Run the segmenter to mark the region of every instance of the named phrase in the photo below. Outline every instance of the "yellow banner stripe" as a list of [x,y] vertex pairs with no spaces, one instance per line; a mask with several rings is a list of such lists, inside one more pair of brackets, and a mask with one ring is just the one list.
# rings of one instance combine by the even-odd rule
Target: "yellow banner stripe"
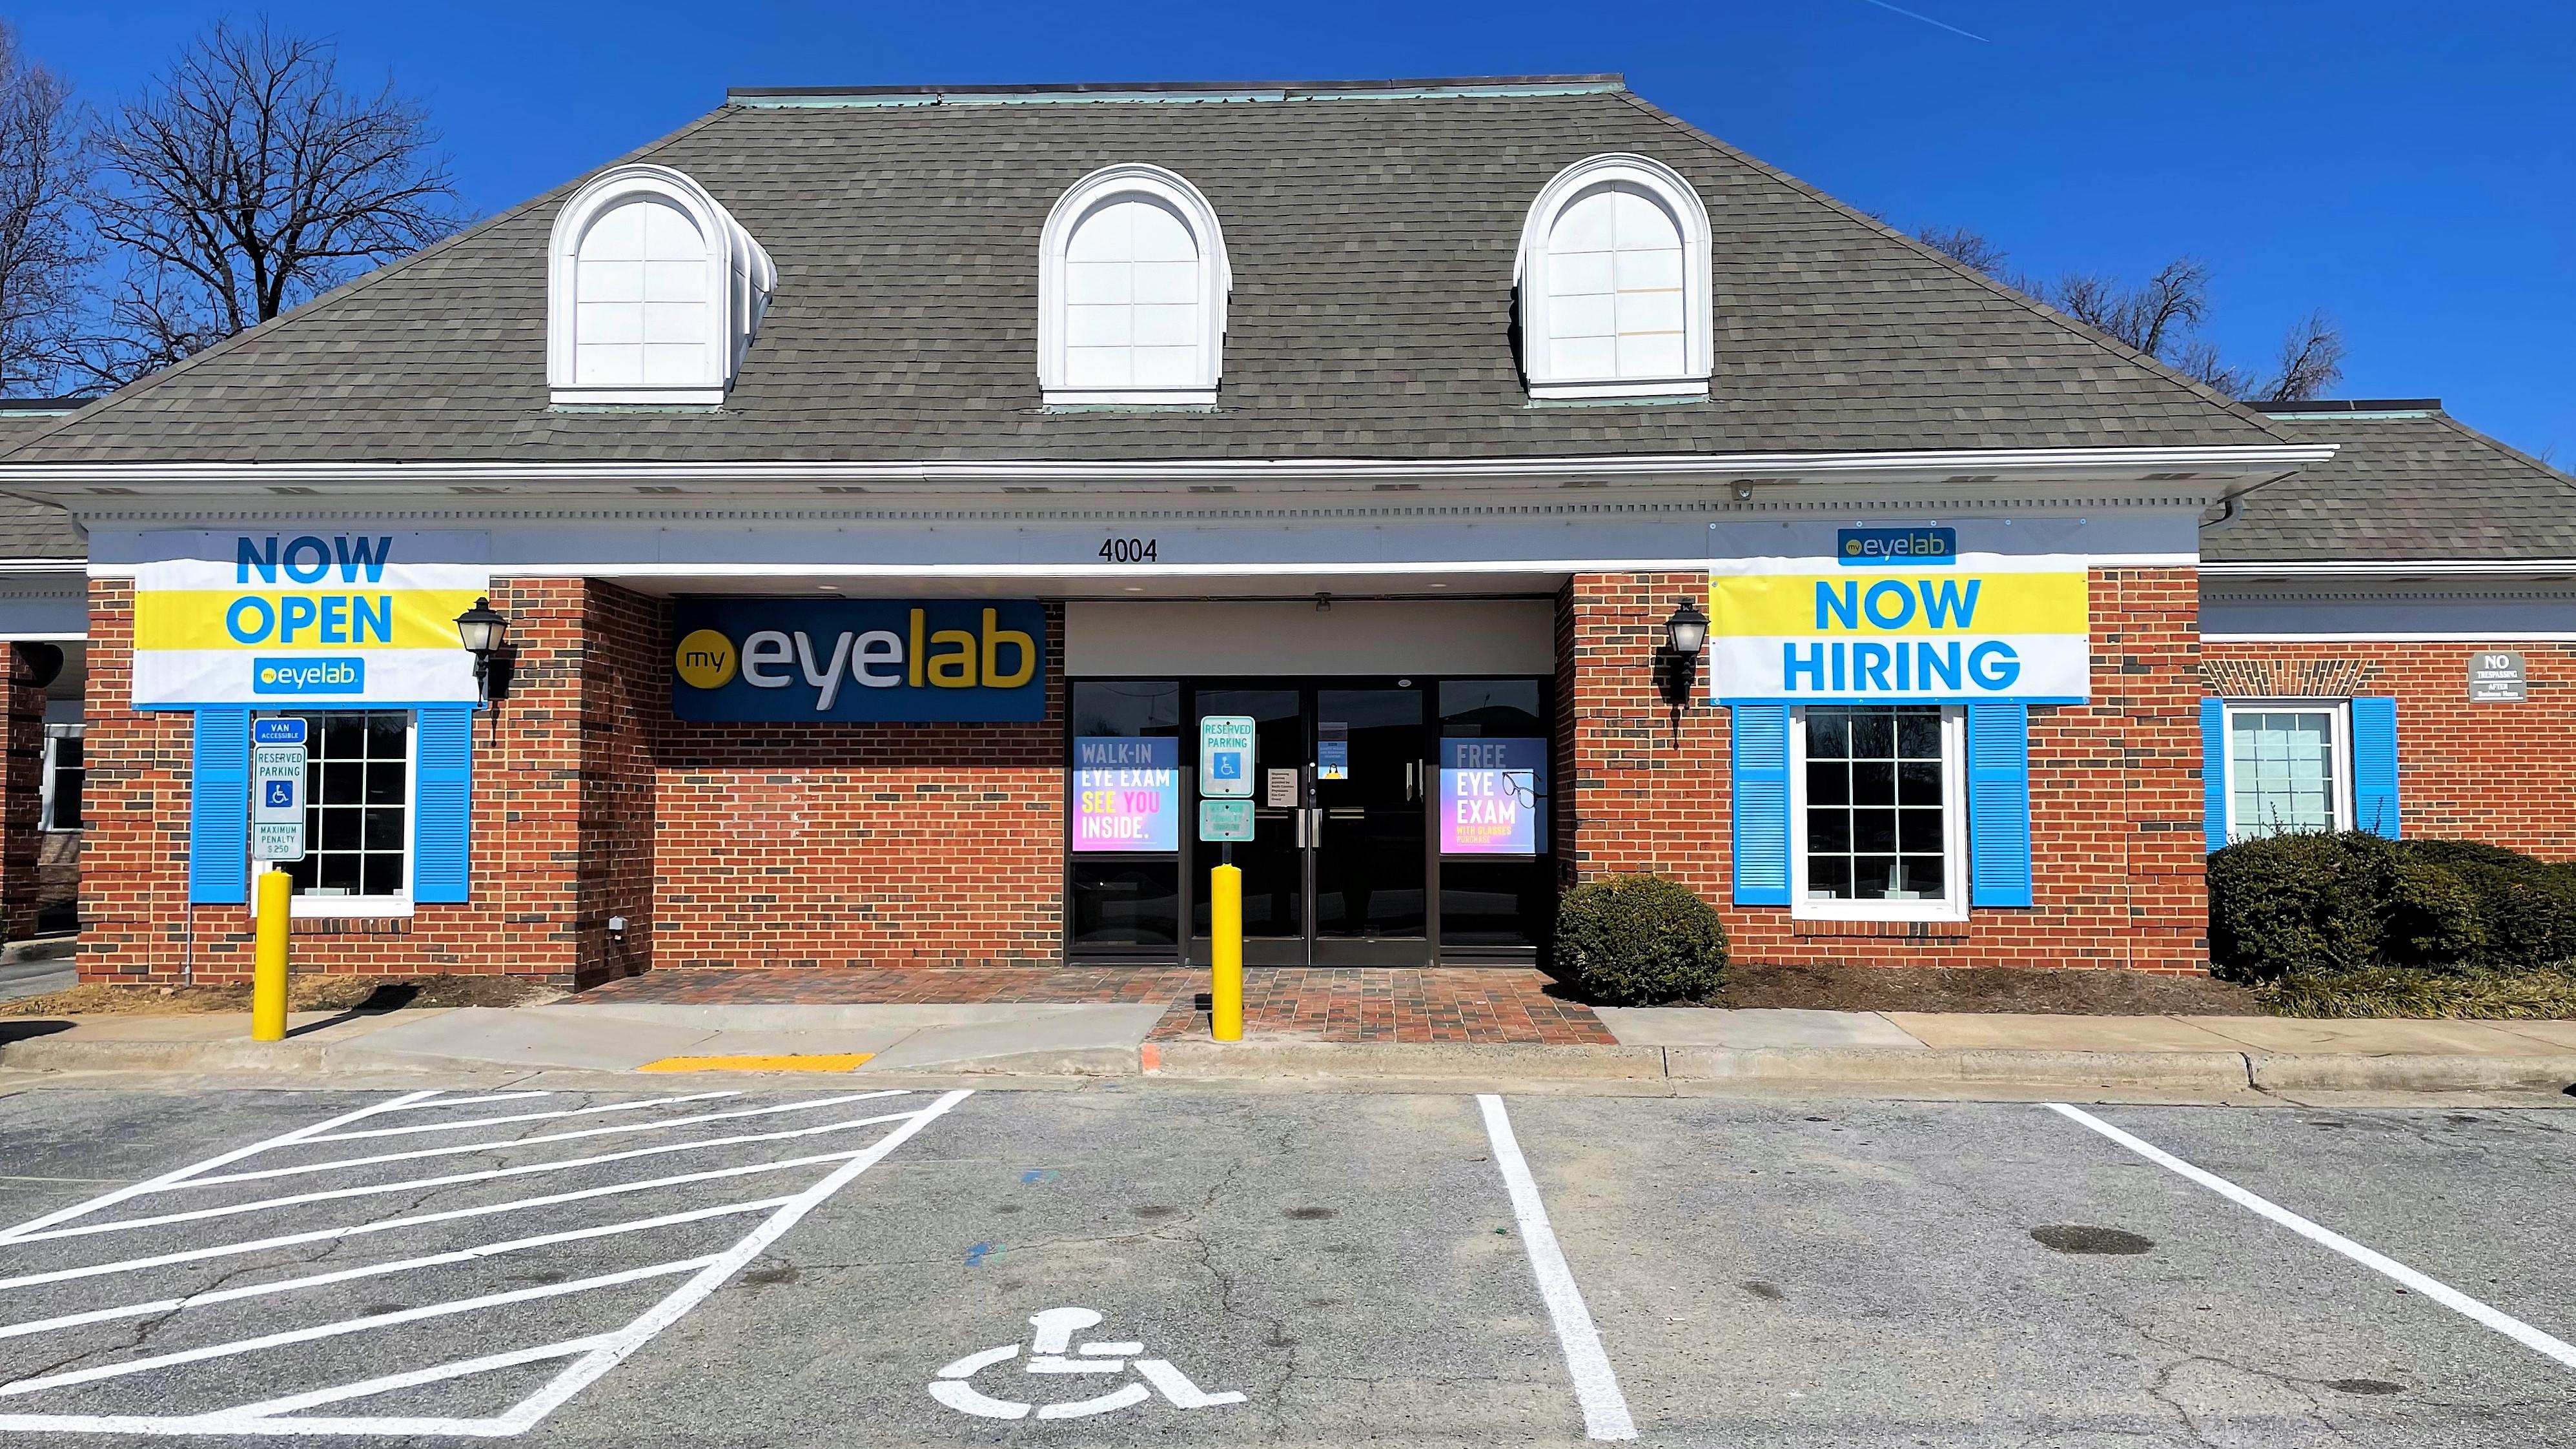
[[344,652],[361,649],[462,649],[454,619],[473,605],[479,590],[389,590],[358,585],[337,588],[138,592],[135,598],[135,648],[139,650],[230,650],[276,652]]
[[2088,578],[2081,572],[1983,574],[1933,570],[1854,570],[1834,575],[1714,576],[1710,588],[1713,636],[1863,637],[2016,634],[2083,634],[2089,631]]

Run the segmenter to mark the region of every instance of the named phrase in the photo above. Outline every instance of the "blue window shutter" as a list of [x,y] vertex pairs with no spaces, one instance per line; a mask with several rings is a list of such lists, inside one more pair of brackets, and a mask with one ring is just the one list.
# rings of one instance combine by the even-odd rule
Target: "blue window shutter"
[[190,813],[189,899],[192,904],[238,904],[247,902],[248,840],[249,711],[245,707],[197,710],[194,723]]
[[2227,844],[2226,740],[2224,702],[2216,698],[2206,698],[2201,703],[2201,722],[2203,763],[2205,851],[2214,852]]
[[422,709],[417,714],[413,887],[413,900],[424,903],[460,903],[469,900],[472,709],[462,707]]
[[1978,907],[2030,907],[2033,903],[2027,706],[2017,704],[1969,705],[1967,711],[1967,734],[1971,905]]
[[2356,829],[2394,839],[2400,837],[2396,702],[2393,697],[2355,697],[2350,704],[2354,790],[2354,821]]
[[1731,729],[1734,902],[1741,905],[1786,905],[1790,903],[1789,860],[1790,827],[1788,738],[1789,706],[1758,704],[1731,706]]

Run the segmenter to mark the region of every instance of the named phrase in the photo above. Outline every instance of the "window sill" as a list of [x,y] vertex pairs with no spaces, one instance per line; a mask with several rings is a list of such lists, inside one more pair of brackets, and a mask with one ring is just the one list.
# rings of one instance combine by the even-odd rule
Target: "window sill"
[[1619,379],[1595,381],[1530,382],[1528,391],[1533,402],[1587,402],[1611,405],[1705,401],[1709,396],[1709,380],[1703,377],[1678,379]]
[[556,411],[629,411],[639,408],[663,407],[696,411],[718,410],[725,401],[725,388],[689,387],[558,387],[550,390],[550,404]]
[[1961,903],[1946,901],[1865,902],[1860,901],[1798,901],[1792,903],[1792,917],[1794,921],[1869,925],[1878,924],[1903,925],[1933,923],[1955,924],[1966,921],[1967,912]]
[[1213,387],[1149,389],[1090,389],[1049,387],[1043,390],[1042,403],[1049,411],[1072,410],[1156,408],[1207,410],[1217,406],[1217,389]]

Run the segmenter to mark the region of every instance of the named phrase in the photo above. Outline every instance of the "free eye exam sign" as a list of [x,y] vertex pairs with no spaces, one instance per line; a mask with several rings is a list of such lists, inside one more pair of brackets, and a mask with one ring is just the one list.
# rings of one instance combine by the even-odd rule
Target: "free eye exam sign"
[[674,602],[673,713],[679,720],[703,722],[1030,722],[1044,718],[1046,685],[1045,622],[1042,606],[1034,600],[894,600],[747,598],[684,598]]
[[1713,703],[2075,703],[2089,694],[2089,599],[2087,558],[2072,548],[2080,522],[1963,519],[1946,523],[1863,525],[1796,523],[1715,527],[1710,581],[1709,688]]

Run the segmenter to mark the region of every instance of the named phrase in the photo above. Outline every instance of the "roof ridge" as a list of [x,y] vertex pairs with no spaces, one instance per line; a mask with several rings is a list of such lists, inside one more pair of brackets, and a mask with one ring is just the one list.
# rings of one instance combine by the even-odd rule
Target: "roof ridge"
[[602,170],[633,162],[717,122],[741,114],[736,107],[720,107],[636,149],[585,170],[566,182],[464,227],[416,251],[365,272],[273,318],[244,329],[165,368],[141,377],[25,434],[6,450],[13,455],[76,422],[87,423],[188,373],[203,362],[225,355],[254,338],[264,338],[292,323],[303,323],[373,286],[468,240],[551,202],[575,189]]
[[1628,91],[1620,91],[1618,98],[1725,156],[1861,224],[2052,323],[2154,373],[2278,439],[2265,416],[2245,401],[2228,397],[2123,342],[1975,268],[1950,257],[1767,162],[1741,151],[1719,138]]
[[1349,97],[1374,92],[1413,96],[1426,91],[1457,91],[1463,95],[1481,91],[1579,87],[1625,92],[1623,72],[1294,80],[986,83],[946,85],[727,87],[727,103],[819,100],[842,97],[887,101],[910,96],[935,101],[945,97],[1047,97],[1119,99],[1156,96],[1234,98],[1269,96],[1288,99]]

